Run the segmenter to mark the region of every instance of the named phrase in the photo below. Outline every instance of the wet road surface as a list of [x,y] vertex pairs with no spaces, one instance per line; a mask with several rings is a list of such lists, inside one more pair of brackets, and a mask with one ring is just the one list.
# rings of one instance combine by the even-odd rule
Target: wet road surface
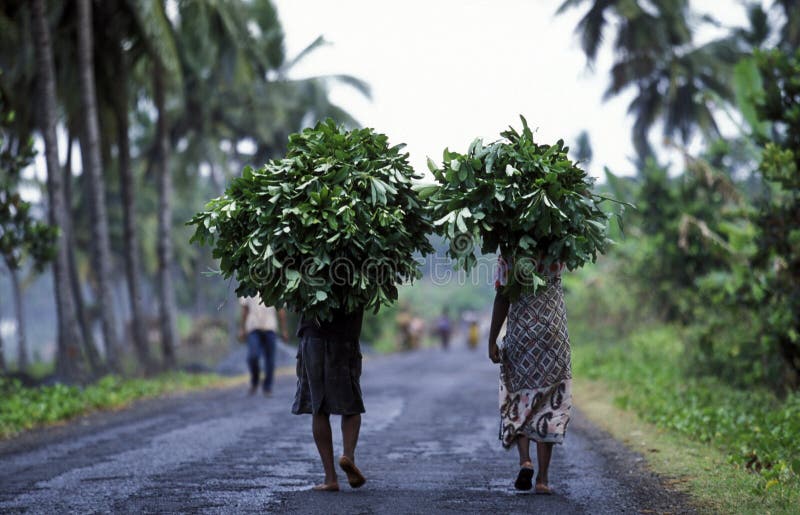
[[[65,426],[31,433],[15,440],[0,443],[0,513],[255,513],[259,512],[372,514],[379,513],[688,513],[692,511],[683,496],[664,489],[660,480],[644,468],[642,459],[589,423],[579,412],[580,398],[564,445],[556,446],[549,476],[557,495],[543,496],[517,492],[512,486],[517,470],[517,453],[502,450],[498,439],[497,368],[486,359],[482,347],[472,352],[466,349],[430,350],[366,360],[362,380],[366,407],[356,459],[369,481],[362,489],[351,490],[340,473],[341,493],[308,492],[308,488],[322,480],[321,466],[311,436],[309,416],[293,416],[289,412],[296,382],[291,372],[278,376],[272,398],[246,396],[244,387],[191,394],[141,403],[123,412],[93,415]],[[336,454],[342,452],[337,417],[333,417]]]

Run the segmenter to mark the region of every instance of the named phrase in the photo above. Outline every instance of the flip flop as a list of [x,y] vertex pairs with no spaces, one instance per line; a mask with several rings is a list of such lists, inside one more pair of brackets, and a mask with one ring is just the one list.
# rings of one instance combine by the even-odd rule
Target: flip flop
[[516,480],[514,486],[517,490],[521,490],[526,491],[532,489],[532,480],[534,472],[533,468],[521,467]]
[[548,485],[540,483],[537,483],[535,487],[535,493],[538,495],[550,495],[554,494],[554,491]]
[[312,487],[312,491],[331,492],[339,492],[339,487],[338,483],[328,484],[323,483],[323,484],[316,485]]
[[339,460],[339,467],[346,473],[349,485],[353,488],[358,488],[364,485],[366,481],[366,479],[356,465],[346,456],[341,456]]

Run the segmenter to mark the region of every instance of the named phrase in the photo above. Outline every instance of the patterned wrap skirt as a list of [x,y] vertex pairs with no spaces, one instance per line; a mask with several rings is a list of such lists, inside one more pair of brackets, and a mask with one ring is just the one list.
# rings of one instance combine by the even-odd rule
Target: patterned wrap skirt
[[571,387],[571,354],[560,274],[555,274],[549,278],[546,286],[535,294],[524,294],[510,305],[507,323],[507,331],[503,341],[499,396],[501,420],[500,438],[504,447],[510,448],[520,434],[538,442],[562,443],[569,423],[572,404]]

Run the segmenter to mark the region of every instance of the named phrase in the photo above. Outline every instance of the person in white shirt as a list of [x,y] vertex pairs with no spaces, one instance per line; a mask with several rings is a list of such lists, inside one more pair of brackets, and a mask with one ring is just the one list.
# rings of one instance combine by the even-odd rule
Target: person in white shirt
[[259,294],[254,297],[245,297],[240,299],[242,310],[239,337],[240,341],[246,341],[248,347],[247,362],[250,370],[251,380],[249,394],[255,394],[258,389],[260,370],[259,362],[263,356],[264,362],[264,370],[263,393],[268,397],[271,393],[275,364],[276,334],[279,324],[284,341],[288,341],[288,333],[285,309],[276,310],[273,306],[264,306]]

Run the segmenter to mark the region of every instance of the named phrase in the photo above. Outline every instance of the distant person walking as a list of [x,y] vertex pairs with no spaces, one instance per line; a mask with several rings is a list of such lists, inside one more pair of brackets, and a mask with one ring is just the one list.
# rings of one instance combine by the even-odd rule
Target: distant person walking
[[351,488],[360,488],[367,480],[355,464],[355,453],[361,425],[361,413],[365,412],[360,384],[362,361],[359,342],[363,317],[363,308],[351,313],[335,310],[331,320],[324,323],[302,317],[297,333],[300,339],[297,357],[297,390],[292,410],[293,414],[312,414],[312,434],[323,465],[325,476],[324,483],[314,486],[314,490],[332,492],[339,491],[338,479],[334,464],[334,456],[330,418],[331,414],[341,415],[341,425],[343,453],[339,460],[339,466],[345,473]]
[[[495,286],[497,290],[493,310],[488,346],[489,356],[492,362],[501,364],[499,394],[501,423],[500,438],[505,449],[516,445],[519,453],[520,470],[514,486],[520,490],[531,490],[534,471],[529,452],[530,439],[536,442],[538,469],[534,491],[539,494],[550,494],[548,470],[554,443],[562,443],[569,423],[572,402],[571,393],[571,356],[561,278],[562,265],[556,264],[547,272],[541,269],[537,271],[548,279],[536,294],[523,294],[512,303],[499,290],[507,283],[510,264],[501,255],[498,260]],[[502,349],[497,344],[498,334],[507,317],[507,330]]]
[[441,314],[437,319],[435,325],[435,330],[440,340],[441,345],[444,350],[448,350],[449,346],[452,329],[452,325],[447,308],[444,308]]
[[468,328],[467,345],[470,350],[476,349],[479,341],[480,331],[479,322],[478,318],[474,312],[468,312],[464,318]]
[[249,394],[257,393],[260,375],[260,362],[263,357],[264,369],[263,391],[265,396],[270,396],[272,388],[275,364],[276,340],[276,333],[280,321],[281,333],[284,341],[288,341],[288,332],[285,309],[277,310],[271,306],[265,306],[262,302],[260,295],[253,297],[246,297],[239,299],[242,308],[239,335],[239,340],[247,343],[247,360],[251,377]]

